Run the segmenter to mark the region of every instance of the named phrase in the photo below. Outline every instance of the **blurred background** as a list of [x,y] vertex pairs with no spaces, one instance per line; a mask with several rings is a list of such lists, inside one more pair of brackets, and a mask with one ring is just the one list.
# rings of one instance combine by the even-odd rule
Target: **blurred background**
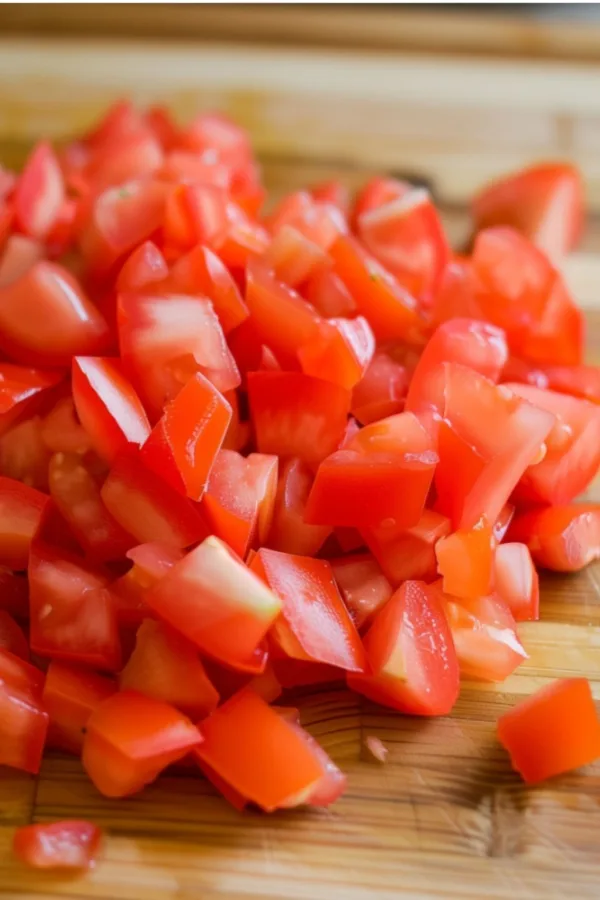
[[17,163],[27,145],[42,133],[56,140],[90,125],[112,100],[128,95],[141,103],[166,102],[183,118],[202,108],[220,108],[250,130],[263,162],[268,186],[276,193],[333,176],[341,176],[352,186],[381,170],[426,183],[442,206],[451,236],[459,243],[464,234],[468,199],[483,182],[526,163],[545,158],[567,158],[579,164],[586,179],[591,217],[585,247],[600,249],[600,4],[518,5],[284,5],[6,4],[0,5],[0,152],[5,163]]

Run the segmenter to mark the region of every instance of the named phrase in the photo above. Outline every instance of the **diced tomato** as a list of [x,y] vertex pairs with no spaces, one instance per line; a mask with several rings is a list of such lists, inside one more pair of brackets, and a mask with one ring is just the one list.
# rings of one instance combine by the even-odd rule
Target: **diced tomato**
[[407,581],[393,595],[375,617],[364,639],[364,644],[373,674],[364,675],[348,674],[348,683],[351,688],[377,702],[411,715],[447,715],[457,700],[459,689],[459,669],[451,633],[440,600],[423,582]]
[[61,452],[85,455],[91,448],[91,443],[89,437],[79,422],[76,415],[73,400],[69,397],[59,400],[49,413],[43,419],[41,427],[41,437],[48,450],[53,453]]
[[497,383],[508,357],[508,352],[504,332],[499,328],[480,321],[456,318],[448,321],[440,325],[430,339],[421,356],[413,374],[406,399],[406,409],[416,411],[431,405],[443,412],[445,380],[441,364],[445,362],[459,363],[472,369]]
[[272,591],[215,537],[209,537],[172,567],[147,595],[146,600],[155,612],[189,639],[202,651],[234,668],[246,668],[251,664],[253,656],[281,609],[281,603]]
[[533,784],[591,763],[600,756],[600,721],[597,714],[589,682],[584,678],[558,679],[545,686],[513,707],[498,720],[498,738],[510,755],[512,765],[527,783]]
[[277,232],[265,254],[265,261],[272,267],[277,278],[292,288],[296,288],[308,280],[317,273],[329,267],[329,260],[325,251],[317,244],[307,238],[296,228],[291,225],[283,225]]
[[115,601],[117,616],[120,625],[125,627],[132,626],[137,628],[145,618],[152,616],[153,612],[145,601],[146,592],[177,562],[183,558],[183,551],[169,544],[150,543],[136,546],[126,554],[133,563],[132,568],[124,575],[112,583],[111,588]]
[[375,352],[375,340],[369,324],[361,315],[353,319],[331,319],[320,324],[318,336],[309,344],[300,348],[298,354],[303,373],[332,382],[350,390],[360,382],[366,372]]
[[110,464],[128,443],[142,445],[150,433],[150,426],[144,409],[132,386],[124,376],[118,360],[95,357],[73,357],[72,382],[73,398],[80,421],[91,438],[94,449]]
[[331,533],[331,526],[309,525],[304,520],[307,500],[314,480],[312,472],[300,459],[291,458],[284,465],[281,471],[275,499],[272,522],[266,543],[272,549],[287,553],[308,556],[316,555]]
[[555,418],[550,412],[526,402],[504,386],[497,387],[489,380],[467,368],[453,363],[445,363],[445,421],[440,427],[438,439],[439,464],[435,476],[439,510],[450,517],[455,528],[470,530],[484,516],[488,522],[495,522],[515,486],[527,468],[539,454],[540,448],[554,426]]
[[217,458],[231,420],[232,414],[229,404],[209,380],[197,372],[164,409],[162,416],[143,446],[141,458],[146,466],[167,482],[172,488],[198,502],[204,493],[213,464]]
[[332,571],[343,600],[357,629],[363,629],[392,596],[393,589],[374,557],[367,553],[363,553],[339,558],[331,561]]
[[[344,787],[345,781],[324,751],[304,736],[300,727],[282,717],[251,690],[244,690],[239,692],[201,723],[200,729],[204,741],[194,752],[201,768],[206,764],[238,794],[267,811],[296,806],[304,803],[326,805],[337,799]],[[324,783],[330,784],[334,773],[338,789],[325,798],[323,791]]]
[[339,593],[330,564],[325,561],[287,554],[262,548],[252,562],[251,567],[271,588],[281,598],[282,608],[281,615],[272,626],[271,637],[290,658],[329,664],[348,671],[361,672],[365,669],[365,654],[359,636]]
[[36,262],[14,279],[0,285],[0,346],[9,357],[27,365],[68,366],[73,355],[100,353],[107,343],[108,331],[106,323],[99,311],[85,296],[75,277],[63,267],[53,262],[42,260]]
[[515,620],[507,604],[496,594],[472,599],[459,599],[442,593],[439,581],[430,589],[438,593],[444,608],[451,631],[461,672],[465,677],[488,681],[503,681],[528,657],[517,635]]
[[111,515],[103,502],[100,492],[100,486],[84,463],[81,457],[75,454],[58,453],[51,458],[49,468],[49,489],[54,502],[83,549],[94,559],[98,561],[120,560],[135,543],[134,538],[126,533]]
[[26,568],[32,539],[38,528],[41,515],[48,497],[40,492],[18,481],[0,476],[0,563],[18,570]]
[[536,387],[545,390],[550,390],[588,400],[600,406],[600,366],[584,365],[535,365],[513,357],[507,363],[503,371],[502,380],[508,382],[518,382]]
[[350,393],[340,386],[324,380],[293,372],[256,372],[248,374],[248,391],[251,417],[255,433],[258,450],[262,453],[274,453],[284,458],[296,457],[314,468],[338,446],[343,436],[350,404]]
[[361,532],[368,546],[390,583],[395,587],[408,580],[433,581],[437,576],[437,564],[435,548],[439,540],[449,534],[452,527],[448,518],[432,510],[424,509],[418,523],[407,529],[384,521],[377,527],[364,527]]
[[330,252],[334,265],[334,271],[340,278],[357,304],[359,312],[365,316],[378,340],[395,340],[418,341],[422,325],[415,300],[407,290],[398,283],[390,273],[365,251],[357,241],[347,235],[340,235],[332,246]]
[[540,507],[516,516],[511,524],[508,534],[510,540],[526,544],[535,563],[541,567],[556,571],[571,572],[580,570],[596,559],[600,558],[600,505],[568,504],[549,507]]
[[529,467],[524,474],[516,494],[519,499],[528,503],[542,503],[562,504],[567,503],[585,489],[595,475],[600,464],[600,409],[587,401],[550,391],[546,391],[527,385],[511,383],[505,387],[540,409],[555,415],[555,423],[546,440],[546,453],[542,461]]
[[378,208],[402,197],[411,191],[412,185],[408,182],[389,177],[375,176],[368,181],[356,195],[352,212],[352,220],[355,227],[362,214]]
[[116,691],[116,685],[114,681],[82,667],[52,659],[48,668],[42,696],[43,706],[49,716],[49,725],[47,739],[48,746],[56,748],[78,755],[82,750],[87,723],[91,714],[100,703]]
[[555,273],[553,281],[542,317],[523,339],[519,347],[514,350],[524,357],[535,362],[562,365],[580,365],[583,360],[586,325],[584,315],[572,298],[560,273]]
[[326,318],[339,317],[349,317],[357,313],[357,307],[355,301],[341,279],[330,269],[315,271],[304,287],[304,294],[309,302],[317,311],[321,315]]
[[0,435],[4,432],[26,412],[30,414],[34,410],[36,402],[52,388],[56,386],[62,379],[61,374],[56,372],[22,367],[3,361],[0,365]]
[[480,229],[496,225],[508,225],[517,229],[550,255],[555,257],[566,253],[576,245],[581,233],[584,215],[583,206],[583,188],[580,175],[576,167],[562,163],[541,163],[508,175],[484,187],[475,197],[472,203],[472,211],[476,227]]
[[252,543],[263,544],[269,534],[273,517],[275,498],[277,487],[278,457],[260,454],[251,454],[246,458],[231,450],[221,450],[217,455],[202,502],[202,510],[211,532],[220,538],[243,559]]
[[228,228],[227,203],[227,192],[223,188],[210,184],[179,184],[171,188],[167,196],[163,229],[165,245],[176,247],[179,252],[187,251],[200,242],[211,243],[222,239]]
[[358,217],[357,226],[358,233],[367,248],[398,280],[411,294],[421,300],[428,301],[435,290],[450,255],[450,251],[441,221],[427,190],[420,188],[411,188],[401,196],[364,212]]
[[362,527],[379,525],[387,520],[399,528],[409,528],[417,523],[422,513],[438,458],[430,437],[412,413],[402,413],[364,427],[344,449],[333,453],[320,466],[307,504],[306,519],[309,523]]
[[496,592],[509,607],[516,621],[530,621],[539,619],[539,578],[528,547],[522,543],[505,543],[497,547],[495,557],[494,579]]
[[101,841],[101,832],[98,826],[83,820],[66,820],[47,824],[36,824],[20,827],[16,830],[13,841],[13,850],[20,862],[37,869],[86,869],[93,866]]
[[492,529],[489,525],[480,522],[476,527],[468,531],[458,531],[448,536],[440,538],[435,547],[439,573],[442,575],[444,592],[460,598],[474,599],[489,594],[493,586],[494,574],[495,540]]
[[137,631],[135,647],[125,667],[118,677],[121,690],[133,690],[175,706],[191,718],[200,719],[211,713],[218,705],[219,695],[209,679],[199,658],[196,647],[169,626],[146,618]]
[[40,142],[31,153],[17,182],[14,195],[15,220],[18,227],[27,235],[42,240],[47,237],[55,223],[65,198],[65,186],[60,167],[50,144],[46,142]]
[[350,195],[347,186],[340,181],[336,180],[331,180],[311,186],[310,194],[317,203],[326,203],[337,207],[343,214],[347,216],[349,210],[350,200]]
[[119,297],[119,337],[123,364],[153,421],[159,417],[166,403],[174,398],[191,377],[199,372],[211,381],[219,391],[229,391],[240,384],[239,372],[228,347],[218,319],[209,300],[189,295],[173,295],[149,296],[134,294],[126,294]]
[[135,292],[166,279],[169,273],[168,267],[163,255],[153,241],[147,240],[134,249],[123,265],[116,282],[118,292]]
[[8,652],[26,661],[30,659],[28,640],[21,626],[17,623],[9,612],[4,609],[0,609],[0,649]]
[[248,318],[249,312],[235,281],[217,255],[207,247],[201,245],[194,248],[186,255],[177,260],[171,272],[170,281],[178,292],[185,294],[199,294],[205,296],[212,302],[214,310],[218,317],[223,330],[226,335]]
[[35,774],[39,771],[48,725],[48,715],[42,707],[41,696],[43,681],[43,673],[23,660],[0,648],[0,764],[5,765]]
[[83,560],[36,540],[30,550],[28,571],[30,591],[30,642],[32,650],[39,655],[61,660],[89,665],[102,670],[117,671],[121,663],[121,651],[115,607],[105,574],[88,566]]
[[99,705],[88,720],[82,755],[83,766],[97,789],[106,797],[122,797],[135,793],[154,780],[164,768],[182,758],[202,740],[197,728],[181,713],[172,706],[134,691],[122,691],[114,694]]
[[42,421],[39,416],[34,416],[12,426],[0,437],[0,474],[20,482],[43,492],[48,490],[48,466],[50,455],[42,436]]
[[352,413],[361,424],[366,425],[403,411],[409,382],[409,374],[406,367],[392,358],[386,351],[377,350],[363,376],[353,389],[351,409]]

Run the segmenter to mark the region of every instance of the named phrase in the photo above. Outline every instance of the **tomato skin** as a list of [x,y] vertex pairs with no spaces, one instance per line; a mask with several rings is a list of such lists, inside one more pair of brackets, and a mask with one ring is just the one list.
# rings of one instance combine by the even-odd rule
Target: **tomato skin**
[[293,658],[327,664],[352,672],[364,672],[366,664],[365,654],[358,634],[337,588],[330,565],[327,561],[281,553],[263,548],[252,561],[251,567],[281,599],[282,605],[281,615],[272,626],[271,637],[287,655]]
[[174,294],[147,295],[134,293],[119,295],[118,316],[119,340],[123,365],[153,422],[159,418],[166,403],[174,399],[189,379],[199,372],[211,381],[219,391],[228,391],[240,386],[240,375],[211,302],[198,296]]
[[41,701],[43,674],[33,666],[7,651],[0,649],[0,764],[9,766],[34,774],[39,772],[48,725],[48,715],[43,709]]
[[441,591],[440,581],[431,586],[431,591],[437,593],[448,620],[461,673],[464,677],[487,681],[504,681],[528,656],[517,635],[515,621],[507,604],[496,594],[474,598],[456,598]]
[[496,548],[494,575],[496,592],[509,607],[516,621],[535,621],[539,619],[539,577],[534,565],[529,549],[525,544],[512,542],[502,544]]
[[378,340],[405,340],[412,341],[419,333],[422,325],[417,309],[416,301],[385,269],[364,251],[359,243],[349,236],[340,235],[332,246],[330,252],[334,265],[334,271],[342,281],[357,304],[359,312],[366,318]]
[[21,826],[16,830],[13,841],[13,852],[22,863],[37,869],[86,869],[92,867],[101,842],[101,831],[95,824],[82,820],[66,820],[52,823]]
[[74,276],[59,264],[45,260],[35,263],[12,282],[0,286],[0,346],[9,357],[27,365],[69,366],[72,356],[79,354],[92,354],[103,350],[108,340],[108,328],[102,315],[86,297]]
[[414,296],[423,301],[428,301],[438,282],[450,255],[449,247],[440,219],[427,190],[420,188],[411,188],[400,196],[369,210],[365,210],[358,218],[357,226],[358,234],[366,247],[398,280]]
[[30,551],[28,571],[30,590],[30,643],[32,650],[40,655],[71,662],[86,664],[107,671],[117,671],[121,664],[121,649],[115,609],[111,593],[107,587],[108,579],[104,573],[94,570],[78,557],[52,547],[36,539]]
[[393,520],[397,528],[408,528],[416,524],[421,516],[438,458],[431,439],[412,413],[402,413],[369,425],[357,433],[346,449],[335,452],[324,461],[319,468],[308,500],[305,519],[312,524],[326,524],[338,526],[377,526],[387,519]]
[[146,596],[147,603],[156,613],[190,640],[203,652],[234,668],[246,669],[281,609],[280,600],[216,537],[209,537],[172,567]]
[[108,797],[123,797],[135,793],[154,780],[163,769],[182,758],[203,740],[192,722],[172,706],[134,691],[119,691],[101,703],[89,718],[83,747],[82,760],[85,770],[100,793]]
[[56,660],[52,660],[48,668],[42,696],[43,705],[49,716],[49,725],[46,745],[79,755],[83,746],[85,730],[91,713],[102,701],[116,692],[116,683],[108,678],[97,674],[85,668]]
[[392,596],[393,589],[373,556],[367,553],[343,557],[330,561],[334,577],[348,611],[357,629],[362,630]]
[[319,336],[311,343],[299,349],[298,356],[304,373],[330,381],[350,390],[361,381],[373,357],[375,350],[375,340],[369,324],[364,317],[359,316],[352,320],[332,318],[321,324]]
[[0,563],[16,570],[26,569],[32,539],[38,528],[42,512],[48,499],[46,495],[15,480],[0,476]]
[[246,458],[231,450],[221,450],[217,455],[211,472],[207,490],[202,501],[202,509],[211,532],[222,540],[243,559],[251,545],[263,545],[270,530],[277,486],[278,457],[260,454],[251,454]]
[[[238,794],[267,811],[313,802],[322,788],[324,779],[330,768],[337,770],[321,748],[316,749],[299,728],[272,709],[252,690],[241,690],[200,724],[200,728],[204,741],[194,752],[201,767],[206,764]],[[343,789],[341,778],[338,791],[321,802],[333,802]]]
[[93,357],[74,357],[72,368],[72,388],[75,407],[80,420],[91,439],[95,450],[110,464],[128,443],[142,445],[150,433],[150,426],[144,409],[132,386],[123,375],[119,361],[105,358]]
[[58,453],[51,458],[49,466],[49,490],[54,502],[83,549],[93,559],[100,562],[121,559],[135,543],[135,539],[126,533],[110,514],[102,501],[99,485],[84,464],[80,456],[73,454]]
[[445,362],[459,363],[472,369],[497,383],[508,358],[508,350],[503,330],[487,323],[474,320],[456,318],[441,324],[434,333],[422,353],[411,380],[406,399],[406,409],[416,411],[429,405],[443,411],[444,401],[444,380],[440,376],[443,370],[439,367]]
[[65,186],[59,164],[49,143],[40,141],[31,153],[17,182],[14,194],[15,223],[27,235],[42,240],[47,237],[56,221],[65,198]]
[[405,400],[409,383],[409,373],[405,366],[397,362],[386,351],[376,350],[370,364],[364,373],[362,379],[353,387],[351,412],[363,426],[403,411],[405,407]]
[[363,641],[373,675],[347,675],[349,687],[374,701],[411,715],[447,715],[457,700],[459,689],[459,669],[451,634],[439,599],[423,582],[407,581],[394,594],[376,616]]
[[480,522],[475,528],[469,531],[459,531],[439,539],[435,547],[439,573],[442,575],[444,592],[460,598],[473,599],[490,594],[493,586],[494,576],[495,541],[491,527]]
[[517,499],[527,503],[550,504],[566,504],[585,489],[595,475],[600,464],[600,410],[587,401],[550,391],[546,391],[527,385],[510,383],[505,387],[535,406],[556,416],[555,426],[546,438],[547,453],[542,461],[526,470],[516,493]]
[[146,618],[137,631],[135,647],[126,665],[119,676],[119,689],[137,691],[145,695],[172,705],[193,719],[202,719],[218,706],[219,696],[208,677],[198,656],[197,648],[169,626]]
[[436,543],[450,533],[451,525],[447,517],[428,509],[424,509],[420,518],[415,525],[407,529],[383,522],[379,527],[365,527],[361,531],[367,545],[389,581],[396,589],[403,581],[414,580],[430,582],[437,578]]
[[291,458],[284,465],[280,474],[274,505],[272,522],[266,543],[271,549],[287,553],[308,556],[316,555],[332,531],[331,526],[315,526],[307,524],[304,519],[307,500],[314,480],[312,472],[300,459]]
[[187,383],[170,403],[165,408],[162,416],[143,446],[141,457],[146,466],[167,482],[175,490],[193,500],[199,501],[204,493],[210,473],[226,435],[232,416],[231,407],[210,381],[198,372]]
[[299,373],[298,372],[252,372],[248,374],[248,394],[251,416],[259,452],[277,455],[284,458],[297,457],[311,467],[315,467],[338,446],[343,436],[350,404],[350,395],[347,390],[330,382]]
[[495,225],[509,225],[516,228],[552,257],[560,256],[573,248],[579,239],[583,225],[584,211],[583,187],[580,174],[576,167],[567,164],[550,162],[536,165],[517,171],[487,185],[474,197],[471,208],[476,227],[480,229]]
[[455,363],[445,363],[445,420],[439,428],[438,445],[440,461],[435,474],[438,502],[436,509],[450,517],[455,528],[470,530],[484,516],[488,522],[495,522],[514,488],[548,436],[555,422],[552,413],[524,401],[504,385],[499,387],[473,371]]
[[600,756],[600,725],[588,680],[583,678],[571,678],[554,681],[523,700],[498,719],[498,738],[510,755],[512,766],[528,784],[534,784],[592,762]]
[[509,529],[508,536],[510,540],[526,544],[536,565],[550,570],[562,572],[577,572],[594,560],[600,558],[600,506],[587,504],[566,504],[548,507],[540,507],[516,516]]
[[140,450],[130,445],[117,458],[101,489],[101,497],[108,510],[123,529],[141,543],[160,542],[183,548],[203,539],[207,532],[206,526],[198,509],[187,498],[183,497],[145,465]]

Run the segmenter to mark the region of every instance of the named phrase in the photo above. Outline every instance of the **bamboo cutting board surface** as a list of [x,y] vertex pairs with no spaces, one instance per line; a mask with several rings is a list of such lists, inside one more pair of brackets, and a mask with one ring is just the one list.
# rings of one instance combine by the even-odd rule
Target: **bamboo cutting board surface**
[[[517,899],[597,898],[600,892],[600,763],[533,789],[524,789],[495,738],[495,720],[509,706],[554,677],[584,674],[600,701],[600,568],[592,566],[580,575],[543,577],[542,621],[519,628],[530,659],[502,685],[466,684],[456,709],[448,719],[418,720],[380,709],[342,690],[306,693],[301,702],[303,721],[349,775],[348,793],[330,810],[292,811],[270,816],[232,811],[200,776],[167,775],[136,797],[120,802],[104,800],[89,783],[76,760],[55,755],[45,760],[38,780],[12,771],[0,771],[0,896],[33,900],[54,897],[105,900],[223,900],[392,900],[396,898]],[[461,57],[244,46],[169,44],[5,38],[0,41],[0,159],[17,162],[33,139],[42,134],[59,139],[89,124],[111,100],[128,93],[141,102],[166,101],[184,116],[204,106],[225,108],[250,128],[264,160],[267,183],[277,193],[336,173],[354,186],[377,168],[415,176],[429,184],[444,209],[451,234],[459,241],[467,234],[465,201],[483,179],[535,158],[556,155],[573,157],[584,167],[594,212],[586,249],[568,262],[569,281],[588,310],[592,361],[600,362],[600,269],[592,253],[600,244],[595,214],[600,212],[600,67],[597,63],[517,62]],[[107,829],[103,856],[96,869],[85,877],[69,878],[36,874],[15,863],[9,850],[15,825],[75,817],[89,818]],[[367,759],[364,738],[378,735],[391,751],[385,766]]]

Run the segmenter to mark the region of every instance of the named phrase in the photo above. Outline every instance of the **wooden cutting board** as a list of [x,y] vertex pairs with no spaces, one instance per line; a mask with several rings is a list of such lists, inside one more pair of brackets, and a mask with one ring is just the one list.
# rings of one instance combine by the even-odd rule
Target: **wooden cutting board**
[[[520,626],[530,659],[502,685],[467,684],[451,717],[420,721],[377,708],[342,690],[306,693],[301,703],[303,721],[349,775],[348,793],[329,811],[292,811],[271,816],[232,811],[201,777],[167,776],[136,797],[118,803],[98,796],[74,759],[50,756],[37,779],[11,771],[0,771],[0,897],[39,899],[53,897],[106,900],[223,900],[394,900],[398,898],[512,898],[597,898],[600,892],[600,763],[533,789],[524,789],[495,738],[495,720],[516,701],[555,677],[582,674],[590,678],[595,697],[600,700],[600,568],[593,566],[576,577],[543,577],[542,622]],[[128,93],[140,101],[167,101],[185,116],[202,107],[225,107],[250,128],[264,159],[268,184],[278,192],[336,173],[354,185],[376,168],[412,173],[430,184],[445,209],[450,230],[458,240],[466,234],[465,200],[482,179],[533,158],[558,153],[578,158],[587,175],[594,210],[600,208],[598,64],[487,61],[479,57],[459,58],[231,46],[147,45],[117,42],[32,41],[0,39],[0,159],[18,161],[31,140],[43,133],[59,139],[89,124],[109,101]],[[15,825],[66,818],[89,817],[107,830],[103,856],[95,871],[84,877],[69,878],[36,874],[13,862],[10,846]],[[569,262],[569,278],[588,309],[592,360],[600,362],[599,270],[593,255],[584,253]],[[363,744],[369,734],[379,736],[390,750],[386,766],[370,761]],[[598,228],[592,225],[588,248],[598,247]]]

